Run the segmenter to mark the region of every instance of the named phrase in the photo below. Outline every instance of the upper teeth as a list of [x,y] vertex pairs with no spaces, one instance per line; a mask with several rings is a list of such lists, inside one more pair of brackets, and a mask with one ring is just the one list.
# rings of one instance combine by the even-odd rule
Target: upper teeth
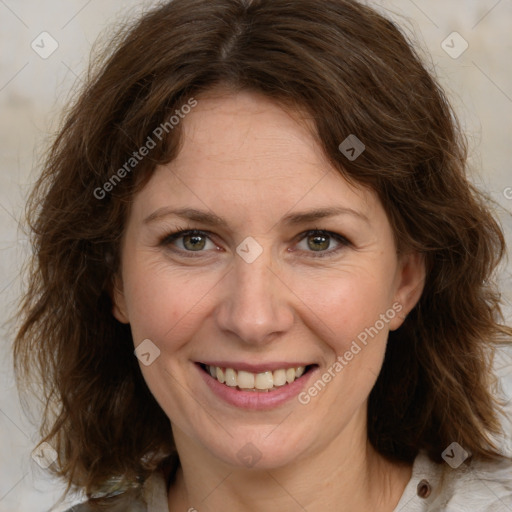
[[225,384],[231,387],[237,387],[243,389],[269,390],[276,387],[291,383],[304,374],[305,370],[304,366],[294,368],[280,369],[273,371],[267,371],[256,374],[242,370],[238,371],[231,368],[222,368],[214,366],[207,366],[207,369],[212,377]]

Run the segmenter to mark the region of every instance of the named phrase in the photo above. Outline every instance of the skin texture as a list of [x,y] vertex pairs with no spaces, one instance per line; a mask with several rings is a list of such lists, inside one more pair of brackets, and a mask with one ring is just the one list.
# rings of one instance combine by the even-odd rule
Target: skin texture
[[[123,239],[122,265],[114,294],[114,314],[119,321],[130,323],[136,346],[149,338],[162,353],[150,366],[140,366],[150,389],[170,419],[181,462],[176,481],[169,491],[169,505],[177,510],[281,510],[321,511],[393,510],[410,476],[411,468],[390,463],[377,454],[366,440],[367,399],[382,366],[388,331],[397,328],[422,294],[424,263],[417,254],[397,254],[392,230],[381,204],[374,192],[349,185],[324,157],[311,132],[311,122],[255,93],[228,94],[217,91],[197,99],[199,104],[183,121],[183,146],[176,160],[157,169],[144,189],[135,196]],[[270,411],[246,411],[227,404],[214,395],[199,376],[195,361],[306,362],[318,365],[315,381],[349,348],[353,340],[399,302],[402,309],[306,406],[294,399]],[[225,220],[225,225],[215,226],[166,214],[146,223],[150,215],[163,208],[192,208],[212,213]],[[202,251],[187,251],[183,238],[161,243],[168,235],[183,228],[210,232]],[[357,211],[289,226],[283,219],[288,215],[328,207]],[[332,238],[325,251],[315,251],[305,233],[316,228],[345,236],[347,244]],[[250,235],[259,243],[264,252],[250,265],[235,250]],[[248,442],[256,446],[262,457],[254,467],[246,468],[236,455]]]

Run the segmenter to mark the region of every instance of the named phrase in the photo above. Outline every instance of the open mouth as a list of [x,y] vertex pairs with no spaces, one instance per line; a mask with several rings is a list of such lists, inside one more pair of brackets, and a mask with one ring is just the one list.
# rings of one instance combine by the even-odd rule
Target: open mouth
[[315,364],[304,366],[285,368],[254,373],[242,370],[236,370],[232,368],[223,368],[198,362],[200,368],[211,377],[227,387],[234,388],[241,391],[268,392],[275,391],[291,384],[305,375],[317,366]]

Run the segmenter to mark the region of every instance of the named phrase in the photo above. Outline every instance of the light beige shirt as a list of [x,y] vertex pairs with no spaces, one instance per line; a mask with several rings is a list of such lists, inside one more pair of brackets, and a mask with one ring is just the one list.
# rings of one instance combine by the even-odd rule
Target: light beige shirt
[[[411,478],[393,512],[512,512],[512,459],[505,459],[497,463],[489,463],[473,459],[470,464],[463,463],[455,470],[446,463],[438,464],[431,461],[422,451],[414,461]],[[166,482],[160,473],[155,473],[144,484],[144,498],[147,505],[139,501],[106,509],[111,511],[136,512],[142,511],[151,512],[170,512],[168,506]],[[86,504],[72,508],[69,512],[86,512],[91,509]],[[195,508],[191,505],[187,512],[201,511],[199,503]],[[335,510],[327,512],[339,512]]]

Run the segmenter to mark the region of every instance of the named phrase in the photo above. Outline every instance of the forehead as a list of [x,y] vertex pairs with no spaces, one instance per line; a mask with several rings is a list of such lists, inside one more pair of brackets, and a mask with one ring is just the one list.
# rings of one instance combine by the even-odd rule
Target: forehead
[[[227,175],[233,178],[260,178],[290,175],[306,170],[321,176],[330,166],[313,136],[315,129],[311,118],[303,111],[286,109],[262,95],[248,92],[233,94],[213,92],[198,100],[198,106],[185,119],[183,129],[183,148],[175,164],[211,162],[216,171],[225,170]],[[203,165],[191,165],[197,169]]]
[[314,123],[308,113],[283,107],[260,94],[249,92],[229,93],[218,91],[197,98],[198,104],[182,121],[182,142],[180,151],[175,160],[158,168],[136,203],[148,199],[154,207],[167,205],[209,208],[215,212],[238,205],[250,208],[256,213],[274,218],[296,207],[300,209],[325,207],[327,202],[331,206],[356,207],[366,215],[375,205],[375,195],[369,190],[350,185],[327,159],[316,139]]

